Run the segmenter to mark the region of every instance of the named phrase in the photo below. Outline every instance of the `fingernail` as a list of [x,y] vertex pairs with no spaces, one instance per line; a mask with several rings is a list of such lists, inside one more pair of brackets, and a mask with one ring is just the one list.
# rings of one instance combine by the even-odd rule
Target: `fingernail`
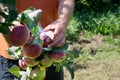
[[49,48],[52,46],[48,45]]

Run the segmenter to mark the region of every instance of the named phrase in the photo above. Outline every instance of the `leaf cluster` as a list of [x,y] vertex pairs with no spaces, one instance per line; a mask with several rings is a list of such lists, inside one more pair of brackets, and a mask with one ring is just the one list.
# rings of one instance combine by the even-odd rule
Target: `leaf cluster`
[[18,14],[17,10],[15,6],[16,6],[16,1],[14,0],[0,0],[0,17],[5,20],[3,21],[0,20],[0,32],[2,32],[4,34],[8,34],[9,32],[9,28],[8,27],[13,24],[10,23],[12,22],[17,18]]

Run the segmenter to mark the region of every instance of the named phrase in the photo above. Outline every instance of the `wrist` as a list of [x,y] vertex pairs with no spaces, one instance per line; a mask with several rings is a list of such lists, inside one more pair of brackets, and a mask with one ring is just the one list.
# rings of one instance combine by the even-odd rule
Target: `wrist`
[[57,21],[61,23],[66,29],[68,25],[68,20],[60,18],[58,18]]

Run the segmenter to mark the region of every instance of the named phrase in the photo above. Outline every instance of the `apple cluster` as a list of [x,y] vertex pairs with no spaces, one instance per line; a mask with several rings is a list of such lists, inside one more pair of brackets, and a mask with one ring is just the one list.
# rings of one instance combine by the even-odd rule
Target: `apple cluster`
[[[1,25],[3,26],[1,30],[1,31],[5,32],[4,28],[7,27],[7,30],[5,36],[6,41],[9,43],[10,47],[7,51],[10,56],[15,59],[18,59],[18,63],[20,68],[27,72],[27,68],[32,68],[31,73],[31,79],[26,79],[29,80],[44,80],[46,73],[46,68],[47,68],[56,63],[61,63],[65,58],[66,54],[62,51],[58,52],[54,52],[53,47],[52,48],[48,48],[48,44],[54,41],[54,35],[53,31],[39,31],[39,28],[42,26],[38,26],[39,20],[40,22],[40,17],[42,10],[40,9],[36,9],[32,7],[26,10],[19,14],[15,13],[16,11],[13,10],[17,10],[16,9],[10,10],[9,6],[5,5],[1,7],[7,6],[6,7],[5,11],[4,10],[1,12],[5,12],[5,13],[4,16],[6,15],[8,19],[8,20],[4,17],[0,15],[0,22],[3,23],[7,24],[7,26]],[[13,16],[9,11],[12,11],[14,12]],[[11,3],[12,8],[16,8],[15,7],[14,5],[13,7]],[[6,0],[5,2],[7,3]],[[16,19],[15,17],[16,15]],[[10,22],[9,20],[10,18]]]
[[43,45],[42,46],[38,44],[28,44],[28,43],[23,46],[23,54],[24,58],[23,56],[22,60],[19,60],[19,66],[24,69],[26,68],[24,67],[30,66],[34,66],[39,65],[43,67],[47,67],[46,68],[51,66],[54,62],[62,62],[64,60],[65,56],[66,56],[64,52],[59,52],[55,53],[57,52],[52,52],[52,50],[50,51],[46,51],[46,53],[44,53],[44,55],[41,60],[36,60],[36,58],[40,57],[40,56],[42,53],[44,47],[48,47],[46,46],[51,42],[52,42],[54,36],[52,31],[49,31],[45,32],[41,32],[40,37],[40,38],[43,42]]
[[[27,25],[23,24],[18,24],[20,25],[17,25],[13,27],[10,28],[9,41],[9,43],[13,46],[21,47],[22,49],[22,54],[21,52],[22,58],[19,59],[19,67],[23,69],[24,70],[28,69],[26,68],[28,67],[32,67],[39,66],[40,69],[40,67],[43,68],[44,66],[44,70],[48,67],[49,67],[55,63],[59,63],[63,61],[64,60],[66,55],[65,54],[63,51],[59,52],[53,52],[52,49],[47,51],[43,48],[47,48],[48,44],[53,41],[54,37],[54,35],[52,31],[43,31],[38,35],[40,36],[36,36],[44,43],[41,45],[38,43],[31,43],[34,41],[33,37],[32,37],[29,29]],[[38,80],[35,78],[37,77],[32,74],[32,76],[33,80],[36,80],[34,79]],[[35,72],[36,71],[33,71],[37,69],[33,69],[32,71],[35,75]],[[45,78],[45,75],[44,76]]]

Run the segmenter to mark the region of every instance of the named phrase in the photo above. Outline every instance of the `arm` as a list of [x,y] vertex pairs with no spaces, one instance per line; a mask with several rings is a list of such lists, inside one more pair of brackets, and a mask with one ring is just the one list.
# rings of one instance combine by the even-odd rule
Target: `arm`
[[61,21],[65,24],[63,25],[66,25],[67,28],[67,25],[72,14],[74,6],[74,0],[60,0],[58,12],[59,18],[57,19]]
[[55,46],[56,47],[63,46],[65,44],[66,36],[66,30],[68,23],[73,11],[74,5],[74,0],[59,0],[59,4],[58,15],[58,19],[52,23],[50,24],[45,28],[43,29],[46,30],[53,30],[54,32],[55,37],[54,40],[47,46],[50,47]]

